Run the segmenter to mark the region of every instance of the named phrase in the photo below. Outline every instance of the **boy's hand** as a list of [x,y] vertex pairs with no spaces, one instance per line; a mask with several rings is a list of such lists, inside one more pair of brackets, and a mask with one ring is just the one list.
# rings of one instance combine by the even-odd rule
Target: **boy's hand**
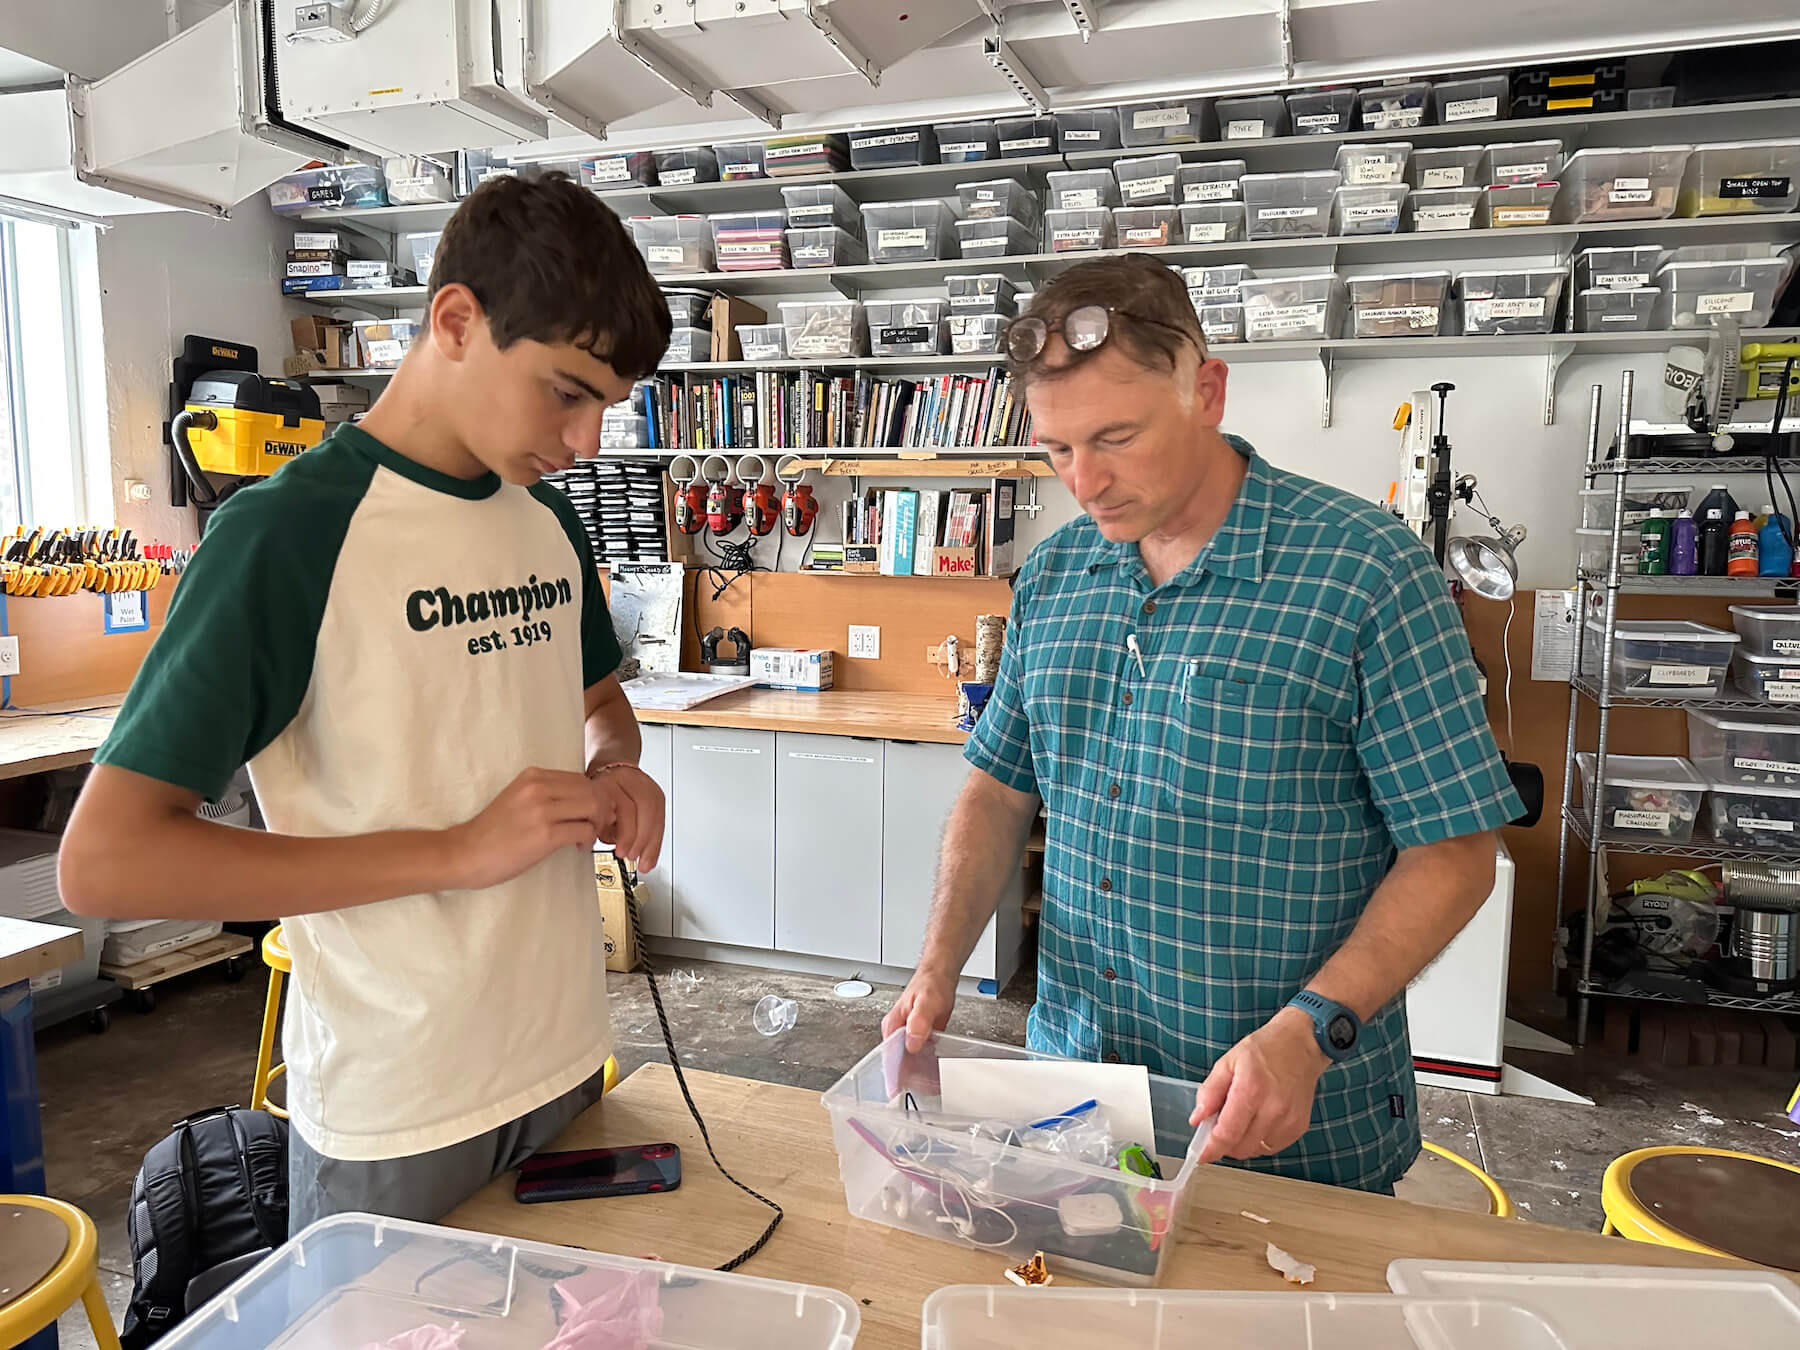
[[484,889],[515,878],[564,846],[591,849],[599,831],[594,785],[582,773],[534,768],[524,771],[472,820],[445,831],[451,853],[454,889]]
[[588,776],[595,804],[595,818],[599,840],[612,846],[617,857],[634,865],[639,872],[647,872],[656,866],[664,838],[665,800],[662,790],[641,768],[625,761],[590,769]]

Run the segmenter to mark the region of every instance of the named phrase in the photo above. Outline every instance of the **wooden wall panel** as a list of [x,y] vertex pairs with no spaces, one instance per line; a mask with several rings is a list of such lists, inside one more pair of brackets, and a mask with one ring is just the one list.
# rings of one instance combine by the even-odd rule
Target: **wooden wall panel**
[[7,598],[6,603],[6,632],[19,636],[21,675],[12,680],[11,695],[14,706],[31,707],[121,694],[128,689],[152,642],[161,631],[175,587],[174,579],[167,578],[149,593],[149,627],[145,632],[108,635],[103,630],[104,596],[85,591],[57,598]]

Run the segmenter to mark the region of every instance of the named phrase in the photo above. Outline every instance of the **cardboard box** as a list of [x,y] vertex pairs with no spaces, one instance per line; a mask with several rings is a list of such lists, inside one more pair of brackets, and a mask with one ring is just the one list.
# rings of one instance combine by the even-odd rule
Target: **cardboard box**
[[969,547],[941,547],[936,548],[933,563],[933,575],[940,577],[964,577],[971,578],[977,575],[976,549]]
[[710,309],[712,320],[712,361],[735,361],[743,359],[736,332],[737,325],[752,325],[765,323],[767,316],[764,310],[742,299],[716,292],[713,297]]
[[879,554],[879,546],[870,544],[846,544],[844,548],[844,560],[841,571],[851,574],[880,574]]
[[619,864],[611,852],[595,852],[594,866],[597,897],[601,910],[604,935],[605,964],[606,970],[623,973],[635,970],[639,964],[639,956],[629,915]]
[[392,278],[392,266],[386,259],[348,259],[346,263],[347,275],[353,278],[363,279]]
[[833,688],[833,651],[825,649],[756,648],[751,651],[750,673],[760,687],[816,692]]
[[341,236],[337,231],[329,232],[296,232],[293,238],[293,248],[297,250],[315,249],[336,250],[341,249]]
[[314,314],[291,319],[290,329],[297,356],[301,358],[298,370],[288,370],[288,363],[284,361],[284,370],[291,375],[319,369],[340,369],[356,366],[357,359],[353,343],[353,330],[350,325]]

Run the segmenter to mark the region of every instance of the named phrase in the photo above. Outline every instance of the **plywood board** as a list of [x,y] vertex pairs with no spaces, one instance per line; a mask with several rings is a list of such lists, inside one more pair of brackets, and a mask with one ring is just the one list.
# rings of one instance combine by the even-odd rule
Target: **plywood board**
[[248,937],[234,933],[222,933],[216,936],[177,950],[126,965],[102,962],[99,973],[127,989],[141,989],[251,951],[255,945]]
[[151,645],[161,631],[175,587],[175,578],[166,578],[149,593],[149,627],[144,632],[112,634],[104,633],[104,596],[89,591],[56,598],[9,598],[6,602],[6,632],[19,636],[21,674],[11,680],[11,699],[15,706],[30,707],[117,694],[129,688]]

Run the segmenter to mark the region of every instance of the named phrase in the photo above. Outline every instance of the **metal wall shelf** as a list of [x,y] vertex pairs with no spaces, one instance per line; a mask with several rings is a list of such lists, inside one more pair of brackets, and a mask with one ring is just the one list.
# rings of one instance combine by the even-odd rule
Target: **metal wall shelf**
[[[1724,475],[1763,472],[1763,457],[1759,453],[1739,456],[1715,456],[1686,458],[1664,457],[1604,461],[1591,467],[1590,472],[1604,476],[1671,476]],[[1784,466],[1800,468],[1800,462],[1782,459]],[[1800,424],[1796,424],[1793,432],[1800,432]],[[1788,431],[1784,421],[1784,434],[1793,434]]]
[[1590,676],[1578,675],[1570,683],[1582,697],[1599,706],[1617,707],[1624,706],[1696,710],[1766,713],[1782,710],[1782,705],[1771,704],[1766,701],[1736,696],[1707,699],[1676,698],[1618,693],[1607,694],[1603,705],[1600,687]]
[[[1636,594],[1670,594],[1700,597],[1749,598],[1796,594],[1800,589],[1800,578],[1645,575],[1621,575],[1619,586],[1620,592]],[[1592,569],[1579,569],[1579,577],[1593,585],[1605,586],[1608,574]]]
[[[1598,845],[1611,852],[1639,855],[1662,856],[1725,862],[1761,862],[1775,865],[1800,867],[1800,853],[1780,853],[1730,847],[1720,844],[1712,838],[1703,824],[1698,824],[1689,843],[1676,843],[1603,834]],[[1570,807],[1563,816],[1584,844],[1594,846],[1593,832],[1586,811],[1578,807]]]
[[1641,989],[1616,989],[1591,981],[1581,981],[1578,987],[1582,995],[1671,1003],[1685,1006],[1753,1012],[1800,1013],[1800,994],[1764,997],[1733,995],[1704,986],[1704,1000],[1690,1000],[1670,993]]

